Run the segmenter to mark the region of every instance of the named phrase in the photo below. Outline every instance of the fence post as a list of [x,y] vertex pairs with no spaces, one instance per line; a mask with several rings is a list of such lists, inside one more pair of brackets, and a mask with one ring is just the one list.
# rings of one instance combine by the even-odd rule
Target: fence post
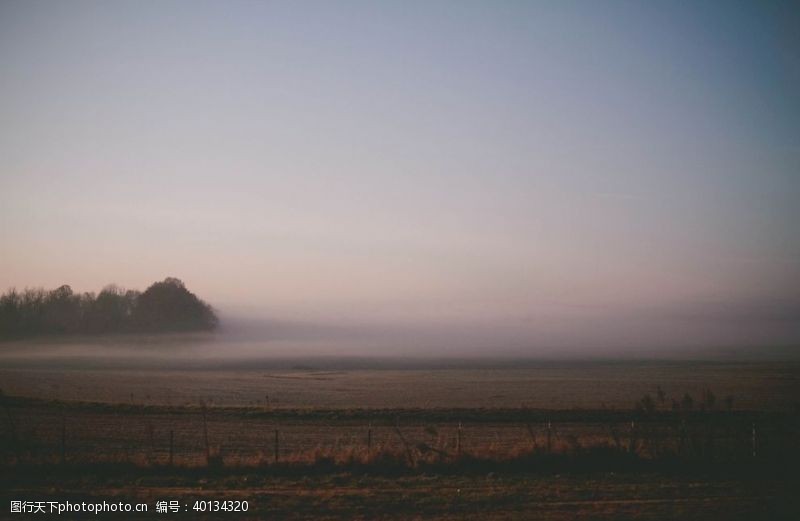
[[536,437],[530,424],[526,422],[526,428],[532,442],[532,450],[536,450],[537,447],[536,442]]
[[274,439],[274,459],[275,463],[278,463],[279,459],[279,430],[275,428]]
[[173,456],[174,452],[174,431],[170,429],[169,440],[169,466],[172,467],[174,462]]
[[460,422],[459,421],[457,430],[456,447],[457,454],[460,456],[461,455],[462,445],[462,423]]
[[686,455],[688,442],[687,435],[687,430],[686,423],[685,419],[682,419],[680,429],[679,450],[679,454],[682,456]]
[[61,441],[61,463],[63,466],[66,462],[66,416],[62,416]]
[[755,458],[757,457],[757,442],[756,425],[754,421],[752,424],[752,457]]
[[395,429],[397,435],[405,449],[407,458],[409,465],[413,467],[415,464],[414,458],[412,450],[399,428],[399,419],[398,423]]
[[370,421],[368,425],[367,442],[368,456],[371,456],[372,434],[372,426]]
[[637,440],[636,439],[636,432],[635,421],[632,420],[630,424],[630,431],[629,444],[628,453],[635,453],[636,451]]
[[155,439],[154,428],[152,422],[148,421],[147,426],[148,440],[150,448],[149,455],[148,459],[151,464],[156,462],[156,452]]
[[552,426],[550,421],[548,419],[547,426],[547,452],[550,453],[552,449]]
[[203,422],[204,436],[204,440],[206,456],[206,462],[208,466],[210,459],[210,448],[208,436],[207,421],[207,412],[205,402],[202,405]]

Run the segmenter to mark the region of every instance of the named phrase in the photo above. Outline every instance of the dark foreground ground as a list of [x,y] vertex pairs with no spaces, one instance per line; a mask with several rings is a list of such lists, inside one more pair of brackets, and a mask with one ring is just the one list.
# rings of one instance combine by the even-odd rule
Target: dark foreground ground
[[[277,409],[237,407],[161,406],[49,401],[4,395],[2,402],[2,465],[0,469],[0,519],[180,519],[546,519],[611,519],[800,520],[798,461],[800,424],[796,412],[713,410],[674,411],[665,407],[648,412],[631,410],[450,409]],[[146,504],[148,512],[50,513],[50,502]],[[12,513],[12,501],[25,501],[27,511],[43,506],[45,513]],[[157,512],[159,502],[166,507],[167,512]]]
[[[22,367],[3,359],[0,384],[0,519],[338,519],[621,520],[800,520],[800,366],[796,363],[530,363],[504,367],[316,367],[322,362],[258,368],[126,369],[128,361],[112,369],[72,360],[30,358]],[[148,512],[13,513],[12,501],[28,502],[21,510],[51,510],[50,502],[146,505]],[[650,410],[640,401],[648,395]]]
[[[797,519],[800,512],[795,495],[800,483],[756,474],[731,476],[724,473],[685,474],[640,472],[626,473],[506,473],[499,471],[464,475],[432,474],[381,475],[338,473],[304,476],[277,476],[256,472],[187,475],[164,472],[127,473],[119,476],[61,472],[30,475],[19,473],[3,479],[3,518],[14,519],[32,518],[153,519],[420,519],[532,519],[555,520],[588,519],[639,519],[768,520]],[[10,500],[74,501],[147,503],[149,513],[61,515],[53,514],[9,514]],[[247,501],[248,512],[198,512],[194,510],[196,501]],[[178,501],[179,513],[157,513],[157,501]]]

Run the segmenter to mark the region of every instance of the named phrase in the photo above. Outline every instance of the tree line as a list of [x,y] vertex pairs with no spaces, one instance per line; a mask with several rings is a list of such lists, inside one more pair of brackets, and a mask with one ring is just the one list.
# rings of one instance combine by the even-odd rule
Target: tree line
[[218,319],[213,309],[186,288],[181,280],[169,277],[163,281],[154,283],[143,292],[123,289],[113,284],[105,287],[97,294],[93,292],[75,293],[67,284],[52,290],[36,288],[19,291],[13,288],[0,296],[0,338],[19,338],[42,335],[94,334],[136,332],[167,332],[213,330],[218,324]]

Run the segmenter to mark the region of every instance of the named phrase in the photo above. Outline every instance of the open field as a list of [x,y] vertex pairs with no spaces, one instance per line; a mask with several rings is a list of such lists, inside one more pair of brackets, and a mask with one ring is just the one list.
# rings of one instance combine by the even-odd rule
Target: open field
[[[51,362],[47,365],[0,369],[0,388],[9,395],[46,399],[143,405],[199,405],[202,400],[209,405],[272,408],[487,408],[588,409],[613,408],[628,409],[645,394],[656,395],[658,387],[662,388],[668,400],[679,399],[687,392],[697,400],[705,389],[711,389],[719,400],[731,395],[734,409],[759,410],[795,410],[800,402],[800,362],[771,363],[669,362],[602,361],[598,362],[544,362],[524,361],[489,364],[478,362],[458,365],[420,361],[408,368],[397,368],[400,362],[376,361],[334,365],[329,361],[298,360],[272,366],[255,362],[232,369],[208,369],[185,370],[149,368],[143,369],[95,368],[90,364]],[[378,365],[378,369],[358,367],[367,363]]]
[[[509,368],[487,367],[383,369],[280,367],[245,370],[63,370],[33,367],[0,370],[3,404],[0,414],[4,501],[46,499],[140,501],[177,500],[187,505],[192,518],[207,519],[502,519],[797,519],[798,509],[791,492],[800,485],[790,469],[800,460],[797,365],[787,364],[551,363]],[[248,500],[250,512],[197,513],[190,509],[196,499]],[[673,410],[671,399],[679,400],[688,392],[695,398],[691,410]],[[655,399],[653,411],[634,410],[634,404],[646,393]],[[702,401],[705,388],[717,393],[713,406]],[[119,519],[165,516],[153,512]],[[659,386],[665,393],[663,402],[656,398]]]

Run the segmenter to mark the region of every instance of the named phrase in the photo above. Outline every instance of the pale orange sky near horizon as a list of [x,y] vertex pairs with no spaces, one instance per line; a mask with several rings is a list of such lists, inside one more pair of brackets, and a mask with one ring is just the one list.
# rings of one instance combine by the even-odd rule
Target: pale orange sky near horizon
[[449,328],[508,327],[522,343],[616,343],[800,343],[800,214],[800,45],[792,26],[799,12],[789,4],[734,6],[721,2],[699,6],[628,2],[497,4],[486,2],[401,3],[99,2],[11,2],[0,7],[0,288],[70,284],[76,291],[97,291],[109,283],[137,289],[173,275],[225,314]]

